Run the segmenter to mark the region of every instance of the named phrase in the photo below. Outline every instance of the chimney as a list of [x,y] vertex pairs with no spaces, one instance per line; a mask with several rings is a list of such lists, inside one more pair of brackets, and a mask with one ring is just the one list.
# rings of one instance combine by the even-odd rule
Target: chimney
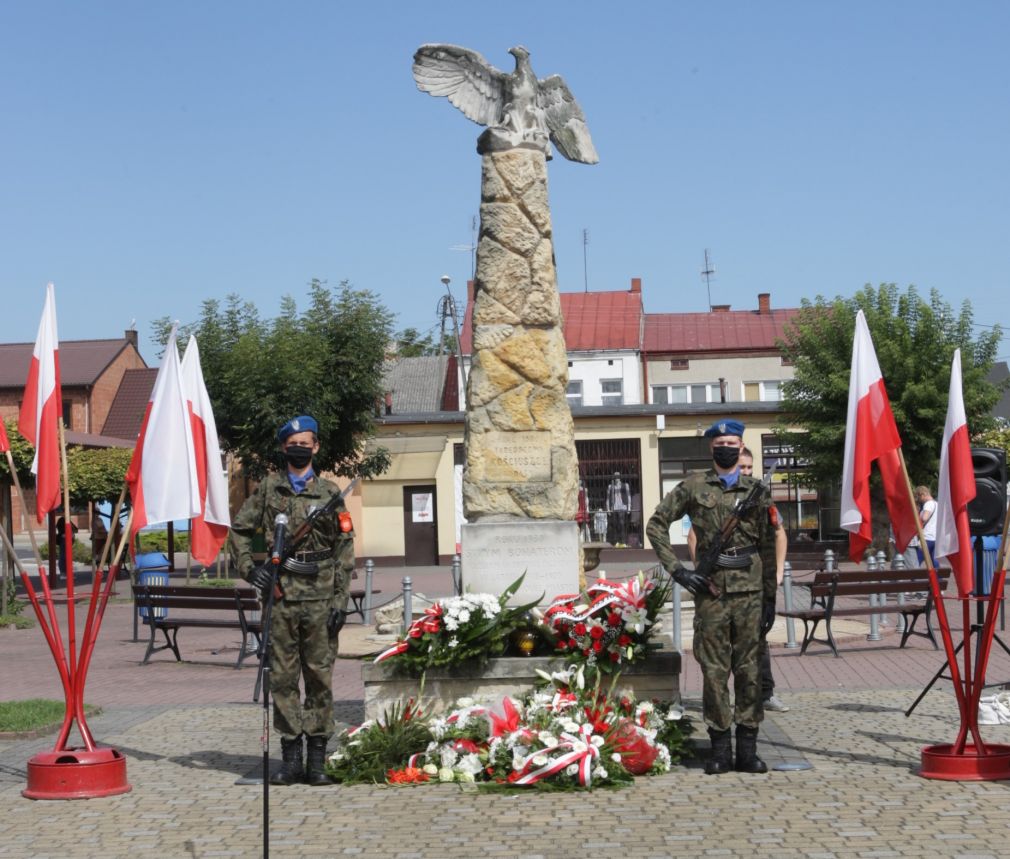
[[475,293],[475,280],[467,280],[467,297],[468,303],[472,303],[474,301]]
[[770,293],[758,293],[758,313],[761,315],[765,315],[770,314],[771,310],[770,303]]
[[641,278],[637,277],[633,277],[631,280],[631,285],[630,292],[634,294],[641,294]]
[[125,331],[125,340],[132,344],[136,348],[138,348],[138,343],[139,343],[137,330],[132,328]]
[[722,313],[729,312],[731,305],[727,304],[720,304],[716,305],[711,305],[711,312],[716,313]]

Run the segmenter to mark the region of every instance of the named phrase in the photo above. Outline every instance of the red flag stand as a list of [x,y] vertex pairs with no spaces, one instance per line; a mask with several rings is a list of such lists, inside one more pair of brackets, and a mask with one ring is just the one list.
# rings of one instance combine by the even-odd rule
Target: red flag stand
[[[47,576],[40,570],[40,580],[43,593],[41,601],[4,532],[3,541],[20,572],[26,591],[55,662],[64,690],[66,714],[53,750],[34,755],[27,763],[27,786],[22,795],[31,799],[85,799],[121,794],[133,789],[126,779],[126,758],[115,748],[96,745],[86,721],[84,702],[84,692],[87,674],[109,597],[118,573],[118,564],[126,542],[125,534],[103,584],[103,571],[111,542],[107,546],[94,573],[90,601],[79,652],[75,640],[75,610],[72,549],[73,529],[69,525],[65,528],[67,568],[67,595],[69,663],[65,652]],[[75,721],[84,747],[68,746],[71,730]],[[113,515],[118,517],[125,494],[125,488]],[[65,513],[69,516],[69,498],[65,498]]]
[[[962,606],[964,622],[963,658],[964,662],[963,678],[960,671],[943,600],[935,570],[931,569],[932,590],[942,637],[960,714],[960,726],[955,742],[922,747],[921,766],[917,773],[926,778],[949,780],[995,780],[1010,779],[1010,745],[984,742],[979,734],[978,717],[979,702],[985,686],[985,677],[994,636],[997,610],[1003,598],[1006,570],[1000,568],[995,577],[988,597],[959,596]],[[974,630],[970,621],[970,603],[974,599],[980,604],[985,601],[985,617],[978,634],[977,653],[972,667],[971,638]]]

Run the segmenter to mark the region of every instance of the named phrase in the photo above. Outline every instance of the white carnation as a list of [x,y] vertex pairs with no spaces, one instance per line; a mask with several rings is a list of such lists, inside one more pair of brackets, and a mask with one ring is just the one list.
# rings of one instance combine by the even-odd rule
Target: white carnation
[[547,765],[549,759],[547,755],[541,754],[536,754],[532,759],[532,763],[535,767],[539,768],[543,767]]
[[455,774],[451,768],[443,767],[438,770],[438,777],[439,781],[444,783],[453,782],[455,778]]
[[568,776],[574,776],[578,774],[579,768],[579,764],[572,764],[567,767],[565,771]]
[[616,752],[611,755],[611,758],[612,762],[616,763],[620,763],[621,761],[621,754]]
[[439,773],[439,768],[435,765],[430,763],[423,766],[423,772],[431,776],[435,776]]

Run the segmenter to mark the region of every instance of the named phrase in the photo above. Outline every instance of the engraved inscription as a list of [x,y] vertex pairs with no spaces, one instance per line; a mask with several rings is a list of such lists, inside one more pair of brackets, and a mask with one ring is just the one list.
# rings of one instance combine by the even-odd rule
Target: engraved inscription
[[484,435],[486,464],[485,480],[494,483],[533,482],[551,482],[551,460],[550,433],[542,431],[523,431],[517,432],[493,431]]

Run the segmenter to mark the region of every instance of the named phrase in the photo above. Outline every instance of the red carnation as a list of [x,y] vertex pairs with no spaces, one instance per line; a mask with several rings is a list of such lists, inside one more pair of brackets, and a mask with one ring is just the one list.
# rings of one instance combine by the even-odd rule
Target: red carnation
[[619,652],[613,651],[609,654],[611,661],[616,663],[620,660],[620,656]]
[[619,636],[617,644],[621,647],[626,647],[632,643],[632,639],[628,634],[623,634]]
[[602,638],[604,634],[604,630],[602,626],[595,626],[590,630],[590,634],[593,639],[597,641]]
[[603,648],[603,643],[599,640],[595,640],[592,645],[592,650],[597,653],[601,652]]
[[591,648],[584,648],[582,652],[585,657],[589,656],[591,652]]
[[575,624],[574,629],[575,635],[580,636],[585,635],[587,630],[585,624],[581,622]]
[[608,615],[607,620],[608,624],[613,627],[617,627],[621,625],[622,619],[620,615],[616,612],[612,612]]
[[576,649],[580,644],[573,638],[568,639],[568,645],[570,649]]
[[564,640],[560,640],[557,644],[557,649],[562,650],[566,650],[568,647],[568,643]]

